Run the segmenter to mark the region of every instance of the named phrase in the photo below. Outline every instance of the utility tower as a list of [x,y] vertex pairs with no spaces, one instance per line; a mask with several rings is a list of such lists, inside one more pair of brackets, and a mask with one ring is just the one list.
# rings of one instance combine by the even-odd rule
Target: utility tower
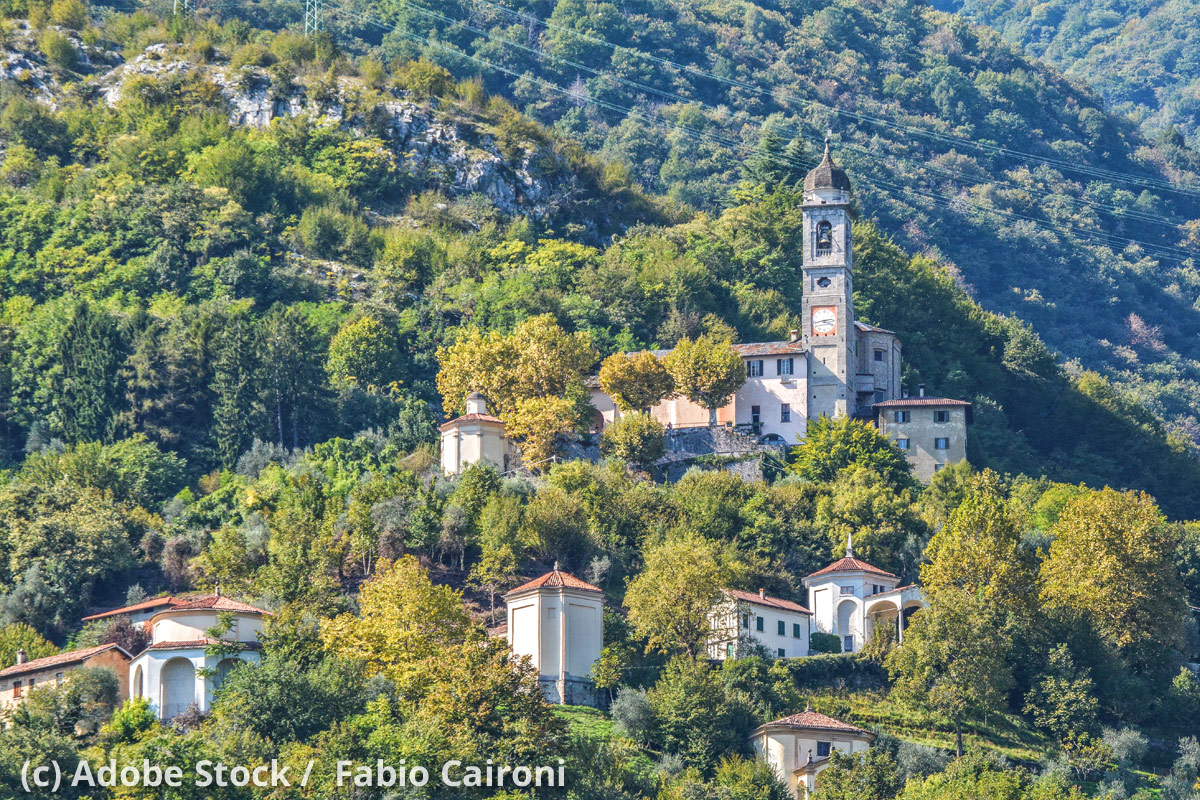
[[200,8],[201,0],[174,0],[173,7],[173,14],[188,17],[192,16]]
[[306,0],[305,9],[305,35],[310,36],[319,31],[323,31],[325,23],[324,20],[325,9],[323,0]]

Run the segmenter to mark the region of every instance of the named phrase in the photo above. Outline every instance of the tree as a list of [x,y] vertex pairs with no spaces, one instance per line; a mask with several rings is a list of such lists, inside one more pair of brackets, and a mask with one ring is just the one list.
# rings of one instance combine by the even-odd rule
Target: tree
[[728,340],[703,335],[696,339],[682,339],[666,357],[665,365],[672,377],[677,391],[692,401],[710,410],[710,426],[717,425],[717,409],[724,406],[744,383],[746,379],[746,367],[741,357],[733,348]]
[[1024,712],[1031,715],[1036,725],[1051,734],[1060,742],[1066,742],[1071,735],[1085,734],[1090,735],[1098,732],[1098,703],[1095,693],[1095,686],[1087,669],[1078,669],[1067,645],[1059,644],[1050,653],[1047,668],[1028,695]]
[[518,570],[524,550],[520,535],[521,505],[519,498],[494,493],[480,514],[479,527],[481,532],[479,537],[480,557],[471,570],[471,583],[489,592],[490,618],[495,623],[495,596],[504,586],[512,584],[518,576]]
[[326,365],[330,380],[336,386],[347,386],[356,387],[366,391],[381,392],[398,383],[401,377],[401,364],[399,348],[395,336],[381,321],[371,316],[363,316],[342,326],[330,344]]
[[1179,527],[1167,522],[1149,494],[1104,489],[1069,500],[1051,531],[1053,538],[1048,558],[1042,563],[1042,599],[1050,608],[1070,611],[1091,622],[1099,634],[1138,664],[1162,663],[1164,653],[1182,648],[1187,609],[1183,590],[1175,570],[1174,559],[1180,536]]
[[876,472],[889,484],[898,488],[910,487],[914,483],[907,460],[889,439],[872,426],[849,417],[809,419],[805,441],[793,449],[793,463],[789,469],[809,481],[828,482],[834,480],[840,472],[850,467],[861,466]]
[[518,400],[515,408],[507,417],[506,433],[519,444],[522,452],[522,460],[525,467],[535,471],[545,471],[559,452],[558,438],[575,427],[576,419],[575,406],[565,398],[554,396],[535,396]]
[[120,365],[124,357],[123,346],[116,319],[102,309],[95,308],[85,300],[75,304],[71,317],[59,342],[58,360],[61,365],[61,390],[55,412],[58,427],[68,442],[95,441],[111,441],[115,430],[115,422],[123,396],[119,380]]
[[647,649],[669,653],[681,648],[693,659],[704,653],[710,630],[708,614],[720,596],[720,590],[728,584],[735,570],[731,560],[718,543],[695,533],[672,538],[648,548],[645,553],[643,571],[630,582],[625,598],[630,623],[639,636],[647,639]]
[[268,406],[273,413],[275,430],[280,448],[290,445],[293,450],[310,441],[310,428],[317,418],[323,385],[321,379],[322,346],[317,330],[299,308],[276,305],[262,321],[265,383],[268,394]]
[[0,670],[16,664],[17,658],[17,650],[23,650],[27,660],[33,660],[56,654],[60,650],[55,645],[42,637],[33,626],[22,623],[12,623],[0,628]]
[[621,411],[626,414],[639,411],[645,411],[674,392],[674,380],[659,357],[648,351],[631,355],[619,352],[611,355],[603,361],[599,374],[600,387],[610,396]]
[[962,724],[969,716],[1001,708],[1012,678],[1008,660],[1011,644],[1004,619],[983,599],[960,589],[949,588],[942,592],[934,604],[916,613],[906,629],[903,644],[888,654],[886,665],[898,696],[944,714],[952,720],[956,735],[956,753],[962,756]]
[[749,732],[757,722],[753,709],[743,695],[727,692],[721,680],[721,673],[706,661],[680,656],[672,660],[654,687],[646,693],[656,721],[654,743],[667,752],[682,755],[688,763],[710,774],[722,755],[744,752]]
[[825,800],[893,800],[902,788],[897,762],[890,752],[874,746],[865,752],[850,755],[839,750],[832,750],[829,766],[821,773],[821,797]]
[[928,562],[921,569],[921,585],[933,601],[944,589],[958,589],[980,596],[989,603],[1031,611],[1038,586],[1035,554],[1022,544],[1022,535],[1002,494],[999,476],[988,470],[969,480],[966,496],[951,515],[948,523],[931,538],[925,552]]
[[402,693],[418,692],[427,679],[431,664],[443,656],[447,647],[468,642],[477,642],[483,638],[483,630],[473,624],[458,592],[444,586],[435,586],[417,560],[409,555],[391,564],[381,564],[375,576],[362,587],[359,598],[360,615],[343,614],[324,623],[322,637],[329,652],[348,659],[363,659],[371,670],[381,672],[394,682]]
[[221,340],[214,367],[213,390],[216,396],[213,433],[219,458],[223,467],[232,469],[241,453],[248,448],[254,439],[261,395],[259,379],[260,369],[257,337],[249,319],[239,313],[231,320]]
[[605,456],[618,458],[638,468],[644,468],[662,456],[665,451],[665,432],[661,423],[648,413],[640,412],[625,415],[606,427],[602,433],[600,447]]
[[582,332],[567,334],[548,313],[522,322],[508,336],[496,330],[485,334],[476,329],[467,330],[452,346],[439,348],[437,355],[441,368],[437,376],[437,385],[445,409],[461,411],[467,394],[475,390],[487,397],[493,412],[507,422],[521,400],[583,395],[583,376],[594,364],[596,355],[589,336]]

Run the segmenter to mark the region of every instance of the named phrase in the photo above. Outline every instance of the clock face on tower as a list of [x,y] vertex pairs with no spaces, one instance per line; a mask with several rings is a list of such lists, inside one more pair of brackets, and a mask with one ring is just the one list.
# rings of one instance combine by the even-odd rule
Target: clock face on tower
[[837,329],[837,317],[836,308],[831,306],[819,306],[812,308],[812,330],[815,335],[832,335],[836,333]]

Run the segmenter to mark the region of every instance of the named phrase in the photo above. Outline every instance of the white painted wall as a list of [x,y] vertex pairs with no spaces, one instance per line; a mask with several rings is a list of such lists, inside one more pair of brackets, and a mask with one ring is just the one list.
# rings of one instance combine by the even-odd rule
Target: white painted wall
[[[809,655],[810,616],[805,614],[725,597],[710,611],[709,619],[713,632],[708,644],[709,657],[716,660],[730,659],[729,645],[734,644],[734,658],[746,657],[754,644],[762,645],[772,657],[799,658]],[[784,622],[784,634],[780,635],[777,628],[780,622]],[[757,631],[757,619],[763,620],[763,631]],[[799,626],[799,637],[795,636],[795,626]]]

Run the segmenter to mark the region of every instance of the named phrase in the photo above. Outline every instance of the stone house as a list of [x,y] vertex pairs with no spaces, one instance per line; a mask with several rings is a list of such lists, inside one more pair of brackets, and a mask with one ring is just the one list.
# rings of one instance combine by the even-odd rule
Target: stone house
[[99,646],[66,652],[30,661],[26,660],[24,651],[17,651],[17,663],[0,671],[0,711],[9,710],[23,703],[29,691],[38,687],[62,685],[72,671],[82,668],[109,668],[116,674],[119,688],[119,699],[123,701],[129,696],[128,671],[131,655],[117,644],[104,644]]

